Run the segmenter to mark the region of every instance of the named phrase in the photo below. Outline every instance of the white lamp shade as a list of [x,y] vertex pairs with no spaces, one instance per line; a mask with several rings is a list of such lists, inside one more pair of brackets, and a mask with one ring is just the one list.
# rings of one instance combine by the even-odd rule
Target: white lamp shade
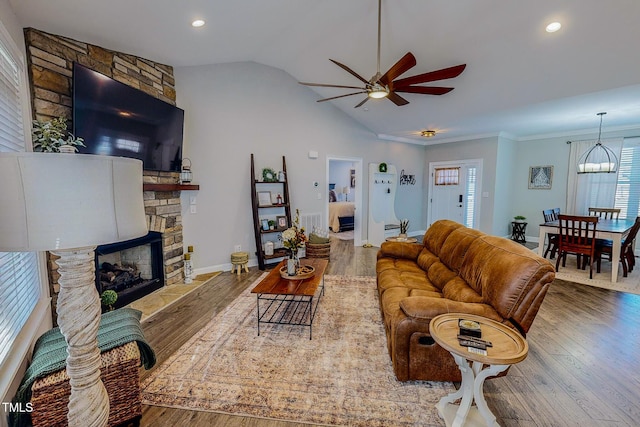
[[135,159],[95,155],[21,152],[17,153],[0,153],[0,251],[35,251],[78,248],[128,240],[147,234],[142,185],[142,161]]

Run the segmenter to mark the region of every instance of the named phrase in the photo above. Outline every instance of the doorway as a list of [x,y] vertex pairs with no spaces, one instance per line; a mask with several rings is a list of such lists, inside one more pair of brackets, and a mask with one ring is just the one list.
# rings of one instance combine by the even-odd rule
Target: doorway
[[482,171],[482,159],[473,159],[469,160],[438,162],[429,163],[429,206],[428,210],[429,226],[439,219],[450,219],[471,228],[478,228],[479,222],[481,181]]
[[[342,231],[337,227],[339,232],[334,235],[339,238],[352,236],[354,246],[362,246],[362,167],[363,162],[362,158],[335,156],[327,156],[326,173],[327,195],[332,189],[336,202],[331,202],[328,196],[325,208],[325,216],[327,228],[331,227],[332,217],[334,223],[338,223],[337,217],[342,217],[340,221],[344,226]],[[351,213],[353,213],[352,227],[349,225]]]

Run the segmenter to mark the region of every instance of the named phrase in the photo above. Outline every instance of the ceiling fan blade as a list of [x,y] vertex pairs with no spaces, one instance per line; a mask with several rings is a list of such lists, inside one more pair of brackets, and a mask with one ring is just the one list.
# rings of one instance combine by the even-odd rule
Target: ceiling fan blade
[[358,94],[365,93],[368,91],[364,90],[363,91],[351,93],[348,94],[331,97],[318,100],[316,101],[318,102],[322,102],[335,99],[341,98]]
[[329,60],[334,63],[357,78],[361,81],[366,85],[370,85],[369,81],[368,81],[345,65],[338,62],[332,59]]
[[398,106],[409,104],[409,101],[408,101],[394,92],[389,92],[387,98],[392,101],[392,102]]
[[455,88],[447,87],[439,87],[417,86],[406,86],[408,87],[394,88],[394,92],[412,93],[432,95],[442,95],[447,93],[453,90]]
[[366,90],[366,88],[353,86],[338,85],[328,84],[312,83],[302,82],[298,82],[299,84],[308,86],[321,87],[343,88],[355,89],[359,89]]
[[413,76],[398,80],[393,82],[394,88],[410,86],[411,85],[435,81],[453,78],[459,76],[463,72],[466,67],[466,64],[462,64],[457,66],[447,68]]
[[387,71],[379,80],[380,84],[387,85],[401,75],[416,65],[416,60],[414,56],[411,52],[408,52]]
[[369,99],[368,95],[366,98],[354,107],[355,108],[357,108],[361,106],[369,100]]

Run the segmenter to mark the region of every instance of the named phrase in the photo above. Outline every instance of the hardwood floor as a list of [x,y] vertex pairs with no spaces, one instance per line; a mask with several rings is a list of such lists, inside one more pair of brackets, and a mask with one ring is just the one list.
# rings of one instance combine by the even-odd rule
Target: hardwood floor
[[[527,337],[530,349],[527,359],[511,368],[507,376],[485,382],[485,398],[501,426],[640,426],[640,358],[637,353],[640,348],[640,296],[557,281],[551,288]],[[263,273],[253,268],[239,278],[235,274],[224,273],[143,323],[144,333],[156,352],[159,365]],[[229,426],[286,427],[309,425],[304,424],[150,406],[144,406],[141,426]],[[336,241],[332,243],[331,260],[326,274],[364,276],[375,276],[375,263],[377,248],[354,248],[351,241]],[[142,371],[143,379],[151,371]]]

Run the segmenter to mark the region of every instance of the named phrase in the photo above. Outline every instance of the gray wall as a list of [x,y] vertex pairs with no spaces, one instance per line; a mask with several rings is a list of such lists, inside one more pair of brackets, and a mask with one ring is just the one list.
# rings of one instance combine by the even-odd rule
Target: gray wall
[[[257,174],[264,166],[280,171],[282,155],[286,156],[292,206],[306,213],[324,213],[327,200],[326,156],[362,158],[365,172],[369,163],[386,162],[416,173],[418,179],[422,179],[425,147],[378,140],[374,134],[357,124],[329,103],[317,103],[318,96],[282,70],[251,62],[224,64],[175,68],[177,104],[185,110],[185,155],[192,160],[193,181],[201,186],[199,192],[183,192],[184,244],[195,246],[194,268],[215,268],[229,263],[229,255],[238,243],[255,259],[255,246],[250,198],[250,154],[255,153]],[[415,225],[424,223],[422,186],[402,186],[396,201],[396,216],[409,218]],[[366,241],[368,196],[366,175],[362,180],[363,213],[362,238]],[[197,198],[197,214],[189,214],[189,199],[192,195]],[[309,159],[309,150],[318,151],[319,159]],[[319,188],[312,187],[314,180],[319,182]]]

